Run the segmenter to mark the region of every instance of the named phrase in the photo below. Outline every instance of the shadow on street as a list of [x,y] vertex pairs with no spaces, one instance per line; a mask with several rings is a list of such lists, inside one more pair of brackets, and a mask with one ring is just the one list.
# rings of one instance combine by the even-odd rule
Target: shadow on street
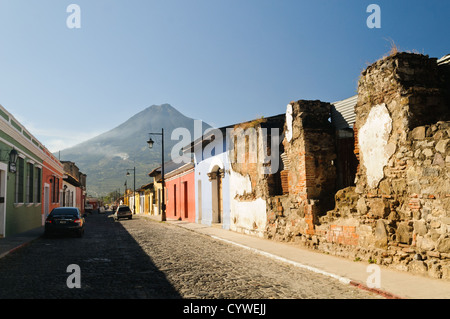
[[[82,238],[77,238],[71,235],[61,235],[39,238],[29,245],[10,254],[0,260],[0,298],[16,299],[29,298],[58,298],[108,299],[112,298],[129,299],[177,299],[182,298],[163,274],[154,264],[151,259],[121,224],[129,221],[115,222],[110,213],[100,214],[94,213],[86,217],[85,233]],[[81,288],[68,288],[68,282],[73,283],[77,281],[81,284]],[[79,273],[67,269],[71,265],[78,265]]]

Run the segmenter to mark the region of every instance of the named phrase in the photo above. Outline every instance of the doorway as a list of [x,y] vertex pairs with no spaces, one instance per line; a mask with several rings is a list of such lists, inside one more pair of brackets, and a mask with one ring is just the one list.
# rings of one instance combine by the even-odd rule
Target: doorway
[[197,202],[196,207],[198,207],[198,221],[196,222],[201,223],[202,221],[202,186],[200,178],[197,183]]
[[49,209],[50,193],[50,185],[48,184],[44,184],[44,199],[43,197],[44,205],[44,211],[42,221],[42,226],[46,225],[45,224],[45,220],[47,217],[49,213]]
[[219,224],[223,222],[223,199],[222,188],[223,170],[217,167],[209,174],[212,185],[212,212],[213,214],[212,219],[212,223],[219,223]]
[[7,177],[7,165],[2,163],[0,163],[0,238],[1,238],[5,237],[6,227],[6,194],[7,183],[6,185]]
[[188,219],[188,185],[186,181],[183,182],[184,200],[183,202],[184,206],[184,218],[187,219]]
[[174,185],[173,192],[174,203],[173,204],[174,217],[178,216],[177,215],[177,189],[176,185]]

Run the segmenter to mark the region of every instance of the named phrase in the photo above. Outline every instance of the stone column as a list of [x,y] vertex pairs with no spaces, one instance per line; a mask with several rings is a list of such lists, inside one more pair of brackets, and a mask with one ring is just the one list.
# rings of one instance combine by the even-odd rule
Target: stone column
[[325,102],[300,100],[289,104],[287,108],[285,138],[283,142],[287,161],[290,163],[288,171],[288,181],[289,195],[291,202],[297,203],[302,215],[307,219],[308,228],[307,233],[312,234],[314,225],[319,214],[325,214],[328,209],[332,208],[335,190],[336,174],[334,163],[336,157],[335,150],[335,136],[334,131],[329,121],[331,104]]

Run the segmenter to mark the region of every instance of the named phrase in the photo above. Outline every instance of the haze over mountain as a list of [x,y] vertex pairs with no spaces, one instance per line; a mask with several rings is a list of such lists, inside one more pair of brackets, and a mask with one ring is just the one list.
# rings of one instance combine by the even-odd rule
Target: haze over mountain
[[[170,154],[173,146],[181,141],[181,137],[176,136],[180,140],[171,140],[172,131],[177,128],[185,128],[189,130],[192,140],[194,136],[194,119],[185,116],[169,104],[153,105],[143,110],[115,128],[70,148],[60,151],[60,161],[73,161],[83,173],[87,174],[87,194],[93,196],[100,196],[118,190],[123,194],[126,181],[128,188],[133,189],[133,168],[136,167],[136,189],[152,181],[147,174],[161,164],[161,135],[150,135],[155,142],[152,150],[148,149],[147,141],[150,133],[160,133],[164,127],[165,161],[170,160]],[[202,121],[202,132],[211,126]],[[131,176],[126,177],[127,169]]]

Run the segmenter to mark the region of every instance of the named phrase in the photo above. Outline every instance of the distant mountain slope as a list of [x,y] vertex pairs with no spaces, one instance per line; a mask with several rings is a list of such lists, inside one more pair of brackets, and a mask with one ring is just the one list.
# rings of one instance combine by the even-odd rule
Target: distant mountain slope
[[[60,157],[61,161],[73,161],[83,173],[87,174],[87,194],[94,196],[100,196],[119,189],[123,193],[125,180],[129,189],[133,187],[133,171],[129,170],[131,176],[126,176],[127,170],[136,167],[136,189],[151,181],[147,174],[161,163],[161,136],[153,135],[152,138],[155,142],[153,149],[149,151],[147,142],[150,132],[161,132],[161,128],[164,128],[165,136],[165,159],[170,160],[169,156],[172,148],[179,140],[171,141],[171,132],[177,128],[187,128],[194,139],[194,119],[185,116],[169,104],[153,105],[138,113],[115,128],[70,148],[60,151]],[[210,127],[207,123],[203,123],[202,132]]]

